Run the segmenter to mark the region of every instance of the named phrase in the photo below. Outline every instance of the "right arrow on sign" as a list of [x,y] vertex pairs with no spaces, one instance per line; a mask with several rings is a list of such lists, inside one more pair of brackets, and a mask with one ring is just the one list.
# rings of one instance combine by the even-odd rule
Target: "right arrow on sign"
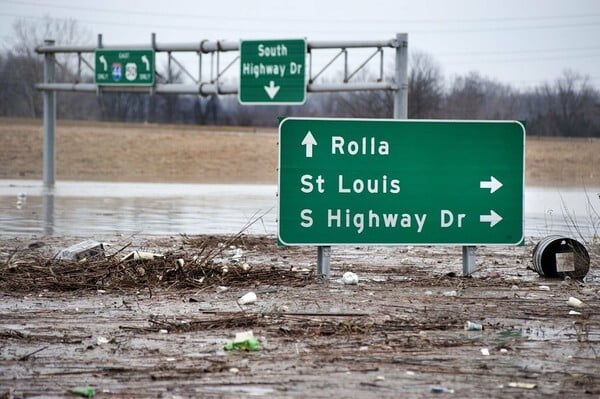
[[494,193],[496,191],[502,187],[503,185],[502,183],[492,176],[490,176],[490,180],[488,181],[480,181],[480,188],[485,189],[490,189],[490,194]]
[[480,222],[485,223],[490,223],[490,227],[493,227],[498,223],[503,220],[503,218],[495,212],[492,210],[490,210],[490,214],[488,215],[480,215]]
[[306,153],[306,157],[308,158],[312,158],[313,152],[313,146],[317,145],[317,143],[314,137],[310,131],[309,130],[301,143],[301,145],[307,146],[305,147]]
[[273,99],[276,95],[278,92],[280,88],[280,86],[275,86],[275,85],[274,81],[270,81],[270,85],[268,86],[264,86],[264,88],[268,95],[270,99]]

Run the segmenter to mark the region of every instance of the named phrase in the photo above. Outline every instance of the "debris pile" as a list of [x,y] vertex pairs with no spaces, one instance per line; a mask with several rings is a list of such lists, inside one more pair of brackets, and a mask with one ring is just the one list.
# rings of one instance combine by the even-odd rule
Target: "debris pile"
[[164,252],[142,248],[131,251],[131,242],[109,252],[107,244],[91,240],[84,241],[59,251],[56,255],[50,256],[33,247],[17,248],[8,253],[5,259],[0,259],[0,289],[10,291],[34,291],[43,290],[60,291],[159,288],[199,288],[213,285],[231,287],[238,286],[284,284],[294,286],[303,286],[313,279],[313,273],[299,273],[281,267],[258,265],[250,266],[245,258],[241,236],[237,235],[224,242],[218,242],[209,239],[193,238],[183,235],[183,244],[174,249],[170,248]]

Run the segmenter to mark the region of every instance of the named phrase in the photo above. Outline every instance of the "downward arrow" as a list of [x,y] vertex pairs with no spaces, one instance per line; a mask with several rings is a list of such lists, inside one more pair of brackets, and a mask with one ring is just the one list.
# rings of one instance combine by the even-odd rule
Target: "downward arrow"
[[480,181],[480,188],[485,189],[490,189],[490,194],[494,193],[496,191],[502,187],[503,185],[502,183],[492,176],[490,176],[490,181]]
[[490,214],[488,215],[480,215],[480,222],[485,223],[490,223],[490,227],[493,227],[498,223],[503,220],[503,218],[495,212],[492,210],[490,210]]
[[309,130],[301,143],[301,145],[302,145],[306,146],[305,151],[306,149],[306,157],[308,158],[312,158],[313,152],[313,146],[317,145],[317,143],[314,137],[310,131]]
[[146,67],[146,71],[149,71],[150,69],[150,63],[146,55],[142,55],[141,59],[143,63],[144,63]]
[[99,57],[99,61],[103,64],[104,68],[105,73],[106,72],[108,68],[106,59],[105,59],[104,55],[102,55]]
[[275,85],[274,81],[270,81],[270,85],[268,86],[264,86],[264,88],[270,99],[273,99],[277,94],[280,88],[280,86],[275,86]]

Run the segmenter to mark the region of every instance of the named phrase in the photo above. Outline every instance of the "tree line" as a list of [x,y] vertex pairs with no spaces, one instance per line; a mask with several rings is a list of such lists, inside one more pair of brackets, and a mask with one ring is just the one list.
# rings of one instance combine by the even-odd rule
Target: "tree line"
[[[413,119],[446,119],[521,120],[526,122],[528,134],[550,136],[575,136],[600,137],[600,92],[592,86],[588,78],[570,70],[566,70],[552,82],[521,90],[474,72],[446,79],[434,58],[426,53],[411,51],[409,58],[408,97],[408,118]],[[61,92],[57,94],[57,118],[66,119],[101,120],[109,121],[221,125],[276,126],[278,116],[391,118],[393,111],[393,93],[389,91],[362,91],[309,94],[305,104],[297,106],[251,106],[239,104],[235,96],[154,95],[138,93],[101,92],[98,96],[91,93]],[[12,42],[6,44],[0,53],[0,116],[39,118],[42,114],[42,95],[34,86],[43,80],[43,59],[34,50],[44,37],[59,37],[61,44],[74,44],[89,43],[91,35],[75,21],[46,19],[44,23],[35,25],[21,20],[13,26],[14,36]],[[70,56],[57,57],[56,76],[61,81],[70,81],[77,78],[77,65]],[[171,81],[182,81],[181,71],[170,70]],[[93,81],[89,75],[85,81]]]

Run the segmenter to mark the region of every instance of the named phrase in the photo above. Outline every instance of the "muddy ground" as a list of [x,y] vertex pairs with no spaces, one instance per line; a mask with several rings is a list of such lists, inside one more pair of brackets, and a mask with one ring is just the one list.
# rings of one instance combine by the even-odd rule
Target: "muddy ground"
[[[419,398],[436,396],[470,398],[600,397],[600,272],[596,264],[582,281],[543,278],[530,269],[533,240],[522,247],[478,248],[476,273],[463,278],[460,247],[333,247],[331,280],[315,276],[316,248],[278,248],[273,237],[245,236],[237,237],[182,236],[161,238],[125,237],[109,239],[108,259],[57,263],[50,260],[66,244],[78,243],[78,238],[5,239],[0,240],[0,398],[69,397],[73,386],[93,386],[97,398],[179,398],[302,397]],[[224,351],[224,344],[233,340],[237,332],[252,330],[259,339],[260,351]],[[119,259],[135,248],[167,255],[161,260],[123,262]],[[359,285],[343,285],[340,277],[349,270],[359,275]],[[236,299],[252,290],[258,297],[256,304],[239,305]],[[482,324],[483,331],[465,331],[467,320]],[[566,301],[573,296],[584,302],[582,309],[569,306]],[[242,251],[236,263],[234,247]],[[179,269],[176,259],[185,260]]]
[[[537,240],[528,239],[523,247],[485,247],[477,249],[477,271],[470,277],[462,277],[461,247],[395,247],[349,246],[333,248],[330,280],[315,275],[316,247],[278,247],[273,236],[199,237],[101,237],[110,244],[108,258],[77,263],[51,261],[60,249],[91,237],[0,237],[0,398],[70,398],[73,387],[92,386],[97,398],[166,398],[315,397],[406,398],[441,397],[480,398],[600,397],[600,279],[598,246],[591,246],[592,265],[584,281],[543,278],[531,270],[533,246]],[[261,129],[117,124],[59,121],[57,127],[57,180],[223,183],[276,183],[277,137],[275,129]],[[599,139],[527,138],[526,184],[599,187]],[[42,130],[40,121],[0,118],[0,179],[40,179],[42,169]],[[234,339],[236,333],[251,330],[260,341],[260,351],[224,351],[224,345]],[[148,250],[167,255],[160,260],[122,262],[123,255],[133,250]],[[252,290],[258,296],[255,304],[239,305],[236,299]],[[340,277],[349,270],[359,276],[358,285],[343,285]],[[464,330],[467,320],[483,325],[481,332]],[[231,245],[242,250],[242,258],[234,264]],[[570,296],[584,302],[582,309],[567,305]]]

